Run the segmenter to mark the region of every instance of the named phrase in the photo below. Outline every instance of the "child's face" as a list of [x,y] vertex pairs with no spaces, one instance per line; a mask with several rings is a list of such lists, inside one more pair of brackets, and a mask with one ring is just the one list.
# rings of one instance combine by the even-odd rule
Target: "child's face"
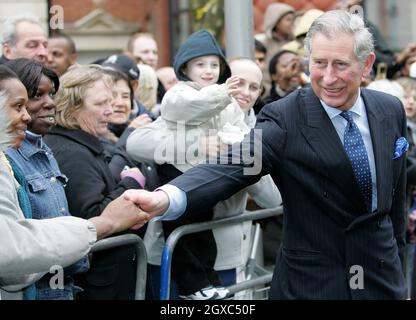
[[403,103],[405,108],[406,117],[409,119],[415,120],[414,119],[416,115],[416,90],[411,90],[407,92],[406,92],[403,101],[404,99]]
[[230,63],[230,65],[232,76],[237,76],[241,79],[238,85],[238,90],[234,97],[240,107],[244,111],[249,111],[254,105],[261,92],[262,73],[259,67],[255,63],[251,63],[243,60],[241,61],[237,60]]
[[200,57],[193,59],[188,62],[184,72],[190,80],[198,83],[203,86],[211,85],[217,83],[220,73],[220,61],[218,56],[211,55],[213,56],[206,56]]

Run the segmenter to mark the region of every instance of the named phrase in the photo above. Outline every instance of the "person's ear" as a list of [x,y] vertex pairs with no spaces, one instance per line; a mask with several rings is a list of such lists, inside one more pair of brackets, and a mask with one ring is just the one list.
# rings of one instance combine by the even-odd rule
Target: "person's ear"
[[134,93],[138,87],[139,83],[139,81],[137,80],[132,80],[130,81],[133,91]]
[[3,54],[5,58],[9,59],[13,59],[12,51],[13,49],[10,45],[9,43],[4,43],[3,46]]
[[364,65],[363,75],[368,75],[371,71],[376,58],[375,53],[373,52],[371,52],[367,58]]
[[77,60],[77,55],[76,53],[72,53],[71,55],[70,53],[70,58],[69,58],[71,65],[75,64]]

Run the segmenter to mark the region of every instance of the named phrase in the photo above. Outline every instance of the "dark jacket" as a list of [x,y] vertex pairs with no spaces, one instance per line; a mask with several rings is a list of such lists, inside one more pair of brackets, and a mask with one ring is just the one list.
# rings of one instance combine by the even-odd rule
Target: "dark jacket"
[[182,69],[188,61],[199,57],[213,55],[220,57],[221,69],[222,71],[219,77],[218,83],[220,84],[225,82],[231,75],[231,71],[224,55],[221,49],[213,36],[206,30],[202,29],[190,35],[184,43],[180,47],[175,57],[174,66],[174,71],[179,81],[191,81],[183,72]]
[[[393,159],[394,146],[397,139],[406,135],[406,120],[403,106],[398,99],[386,94],[364,89],[361,92],[365,104],[373,147],[377,180],[377,212],[368,213],[343,145],[332,123],[316,95],[310,88],[298,90],[277,102],[266,105],[258,117],[255,129],[246,137],[244,153],[254,149],[253,136],[262,131],[260,150],[255,161],[255,167],[262,171],[257,175],[245,174],[244,166],[250,167],[253,161],[242,159],[241,164],[235,164],[241,149],[233,147],[227,159],[234,164],[198,165],[170,183],[186,192],[187,202],[186,213],[190,214],[229,197],[240,189],[257,181],[264,174],[271,174],[282,195],[284,208],[283,239],[276,264],[269,297],[275,299],[405,299],[406,291],[403,270],[405,239],[406,155]],[[363,288],[355,286],[362,280]]]
[[9,61],[9,59],[8,59],[3,55],[1,56],[0,57],[0,65],[5,63]]
[[272,85],[269,96],[268,96],[263,99],[264,105],[277,101],[284,97],[284,96],[278,94],[276,89],[275,85]]
[[[50,133],[46,135],[44,139],[53,152],[61,170],[69,178],[65,189],[70,211],[73,215],[86,219],[100,215],[109,202],[121,195],[125,190],[133,188],[142,188],[134,179],[128,177],[123,179],[117,184],[104,157],[103,149],[98,138],[82,130],[67,129],[57,126]],[[134,299],[134,293],[136,266],[133,247],[120,247],[93,254],[90,271],[76,279],[78,284],[85,290],[80,296],[81,299]]]
[[104,157],[104,151],[100,143],[99,139],[84,131],[80,130],[67,129],[57,126],[51,130],[51,132],[45,136],[45,141],[52,150],[61,170],[69,179],[66,189],[66,193],[71,213],[76,216],[87,219],[99,215],[109,203],[123,193],[125,190],[135,188],[137,189],[142,187],[134,179],[128,177],[123,179],[117,184],[112,174]]
[[128,127],[126,124],[120,125],[109,124],[109,129],[115,136],[119,138],[117,142],[114,142],[108,139],[99,139],[104,149],[104,157],[109,166],[110,170],[117,182],[120,181],[120,173],[126,165],[131,168],[138,167],[146,179],[146,183],[144,187],[147,190],[152,191],[161,185],[159,181],[157,164],[153,162],[139,162],[134,160],[127,154],[126,147],[126,142],[128,137],[136,128]]

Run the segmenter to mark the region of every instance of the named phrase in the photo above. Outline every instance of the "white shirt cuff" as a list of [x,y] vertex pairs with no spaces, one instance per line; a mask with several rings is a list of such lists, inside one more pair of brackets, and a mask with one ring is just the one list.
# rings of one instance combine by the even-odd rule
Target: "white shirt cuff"
[[156,221],[160,220],[169,221],[178,219],[186,210],[187,202],[186,193],[174,185],[167,184],[160,187],[155,190],[156,191],[160,190],[164,192],[168,195],[170,203],[169,202],[169,207],[163,215],[155,217],[153,220]]

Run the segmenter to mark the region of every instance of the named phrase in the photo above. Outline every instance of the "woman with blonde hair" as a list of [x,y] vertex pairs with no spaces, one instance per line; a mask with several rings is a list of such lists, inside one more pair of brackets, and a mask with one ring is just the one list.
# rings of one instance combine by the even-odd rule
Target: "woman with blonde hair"
[[[56,118],[57,126],[50,131],[45,137],[45,141],[52,150],[61,170],[69,179],[65,189],[70,211],[76,215],[85,219],[101,214],[108,204],[128,189],[138,189],[144,186],[144,177],[137,168],[123,171],[120,182],[116,182],[104,157],[103,148],[99,139],[108,133],[107,126],[112,112],[112,82],[100,66],[80,66],[70,70],[61,77],[61,86],[56,95]],[[76,277],[76,283],[85,289],[80,295],[80,299],[133,299],[134,295],[135,274],[136,264],[134,256],[134,247],[123,247],[94,254],[89,271],[84,275]]]
[[160,105],[157,104],[157,97],[158,79],[156,73],[153,68],[147,65],[143,64],[137,64],[140,71],[140,76],[139,83],[138,87],[135,92],[135,98],[139,101],[145,106],[147,110],[152,112],[156,116],[160,115]]

